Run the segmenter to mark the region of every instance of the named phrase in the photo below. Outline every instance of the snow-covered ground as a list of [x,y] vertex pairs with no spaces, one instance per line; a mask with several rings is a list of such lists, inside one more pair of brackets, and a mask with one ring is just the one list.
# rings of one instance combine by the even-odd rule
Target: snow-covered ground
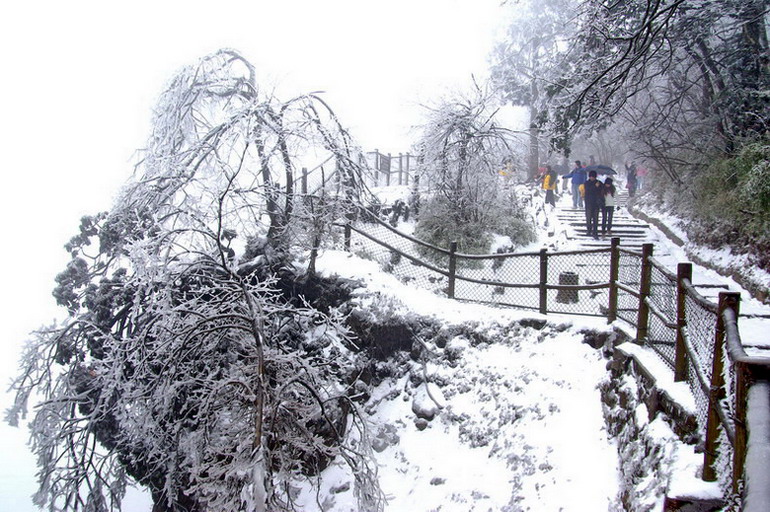
[[[540,329],[518,325],[531,314],[482,306],[462,304],[404,285],[391,276],[381,273],[375,264],[344,253],[327,253],[318,264],[322,272],[363,280],[362,304],[387,297],[399,304],[402,314],[417,314],[436,319],[449,330],[460,325],[472,325],[476,342],[464,335],[452,336],[443,348],[430,341],[426,344],[430,356],[424,363],[411,360],[375,390],[366,407],[375,437],[384,441],[377,458],[380,468],[381,484],[389,500],[386,510],[445,511],[494,510],[611,510],[617,497],[619,480],[617,447],[605,430],[598,384],[606,376],[606,363],[600,352],[583,343],[582,328],[608,329],[601,321],[583,321],[577,324],[565,317]],[[332,494],[324,510],[356,510],[349,492]],[[322,488],[341,488],[347,475],[336,468],[327,470]],[[418,415],[436,417],[429,421],[421,420]]]
[[[610,332],[612,328],[630,329],[620,323],[609,327],[603,319],[538,314],[457,302],[401,282],[382,271],[376,263],[342,252],[329,250],[320,257],[317,268],[322,272],[360,280],[364,283],[355,296],[359,308],[374,310],[385,303],[392,314],[423,317],[443,326],[445,336],[424,340],[423,358],[416,361],[406,356],[385,370],[390,376],[371,391],[371,399],[361,405],[371,425],[381,485],[388,499],[386,511],[557,510],[625,510],[619,494],[630,485],[639,492],[638,503],[659,511],[666,486],[676,492],[714,496],[715,488],[698,481],[701,457],[680,441],[660,418],[647,423],[643,404],[634,411],[646,439],[662,449],[659,456],[668,468],[664,477],[650,475],[632,484],[623,472],[623,459],[633,455],[608,433],[599,388],[608,377],[603,352],[583,343],[586,331]],[[333,464],[323,473],[319,489],[305,489],[298,499],[303,510],[355,511],[350,475],[339,465]],[[714,282],[741,291],[734,281],[696,265],[694,282]],[[744,339],[767,341],[767,322],[742,322]],[[658,244],[665,245],[674,267],[683,250],[659,233]],[[767,308],[744,292],[743,311],[766,312]],[[149,499],[133,496],[127,510],[149,510]],[[11,470],[2,475],[2,493],[10,492],[16,481]],[[682,390],[670,383],[670,395],[681,397]],[[392,190],[387,193],[396,198],[405,191]],[[545,232],[540,243],[545,244],[548,238]],[[679,399],[687,407],[687,396]],[[634,387],[631,379],[624,385]]]

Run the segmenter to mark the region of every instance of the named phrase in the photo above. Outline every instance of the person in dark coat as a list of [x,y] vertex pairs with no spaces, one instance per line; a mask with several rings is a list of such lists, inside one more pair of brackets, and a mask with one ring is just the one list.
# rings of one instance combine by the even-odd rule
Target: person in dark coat
[[612,178],[607,177],[604,182],[602,194],[603,194],[602,221],[602,237],[606,234],[611,234],[614,211],[617,203],[615,195],[616,190]]
[[637,170],[636,165],[633,161],[630,165],[627,164],[625,165],[627,173],[626,180],[626,186],[628,190],[629,197],[634,197],[637,186],[637,181],[636,172]]
[[585,203],[585,207],[586,221],[588,236],[592,236],[594,239],[598,239],[598,226],[599,212],[603,209],[604,203],[604,198],[603,191],[604,187],[603,183],[597,180],[597,175],[596,171],[589,171],[588,178],[584,185],[585,195],[584,199]]

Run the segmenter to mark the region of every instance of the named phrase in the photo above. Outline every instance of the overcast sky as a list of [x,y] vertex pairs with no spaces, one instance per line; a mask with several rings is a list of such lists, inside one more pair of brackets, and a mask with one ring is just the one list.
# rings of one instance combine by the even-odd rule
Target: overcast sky
[[[361,0],[209,1],[136,0],[129,2],[29,0],[4,3],[0,25],[0,66],[0,139],[2,175],[0,206],[3,245],[0,254],[0,382],[5,386],[14,372],[21,344],[27,333],[56,316],[51,292],[54,278],[68,260],[62,245],[75,233],[81,216],[109,208],[119,185],[130,175],[132,157],[148,135],[152,106],[167,80],[182,66],[222,47],[235,48],[256,65],[259,83],[277,87],[278,94],[324,90],[328,101],[364,148],[396,153],[410,149],[409,127],[420,122],[419,105],[451,90],[467,88],[472,72],[482,79],[487,73],[486,57],[505,15],[499,0],[393,0],[374,2]],[[34,486],[32,461],[18,446],[27,435],[2,425],[0,433],[0,510],[34,510],[28,498]],[[1,395],[0,406],[6,409],[11,396]]]

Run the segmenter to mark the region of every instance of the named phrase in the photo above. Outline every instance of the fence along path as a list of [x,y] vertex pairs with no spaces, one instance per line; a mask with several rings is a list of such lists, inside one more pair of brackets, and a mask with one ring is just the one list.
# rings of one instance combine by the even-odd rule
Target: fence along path
[[721,292],[718,304],[704,298],[692,283],[692,264],[680,263],[675,274],[655,257],[653,244],[644,243],[639,251],[620,245],[620,238],[612,238],[608,247],[551,253],[544,249],[538,252],[485,255],[460,254],[454,244],[448,249],[433,246],[397,230],[373,215],[364,213],[361,221],[346,225],[345,243],[348,250],[381,263],[383,267],[403,280],[455,299],[534,310],[544,314],[559,313],[607,317],[610,322],[620,319],[636,328],[636,342],[651,349],[668,365],[676,381],[686,381],[695,399],[697,420],[705,448],[703,480],[720,482],[726,494],[743,492],[742,510],[751,512],[765,510],[770,498],[770,410],[770,357],[748,357],[742,345],[739,327],[740,294]]

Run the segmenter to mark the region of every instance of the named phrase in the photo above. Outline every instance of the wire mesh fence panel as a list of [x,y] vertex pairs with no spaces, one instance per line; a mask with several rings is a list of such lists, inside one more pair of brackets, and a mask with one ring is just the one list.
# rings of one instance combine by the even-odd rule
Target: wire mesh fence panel
[[720,429],[718,440],[717,456],[715,464],[715,468],[719,483],[722,490],[725,495],[731,494],[733,463],[733,447],[728,438],[724,429]]
[[[618,283],[636,291],[640,289],[642,260],[641,254],[633,253],[626,251],[620,251],[619,260],[618,279]],[[624,320],[632,325],[636,325],[638,311],[639,301],[638,297],[619,288],[618,293],[617,317]]]
[[[539,301],[540,259],[538,254],[522,254],[503,257],[492,257],[480,259],[458,256],[455,287],[455,298],[500,305],[513,306],[529,309],[539,309]],[[503,284],[529,285],[531,287],[510,287]],[[490,283],[484,285],[478,281]]]
[[[425,256],[428,248],[418,248],[417,244],[408,239],[397,234],[379,224],[359,223],[352,232],[350,251],[360,257],[378,262],[382,269],[395,275],[403,282],[438,293],[445,294],[448,281],[447,277],[418,262],[423,261],[429,263],[430,258]],[[440,263],[440,258],[436,255],[434,266],[444,271],[446,267]]]
[[547,261],[547,285],[607,285],[602,288],[583,290],[549,290],[547,296],[547,312],[579,314],[598,316],[607,316],[609,302],[610,250],[603,250],[580,253],[558,253],[548,254]]
[[676,325],[677,299],[677,286],[676,277],[660,269],[655,265],[651,265],[651,272],[649,302],[656,312],[662,314],[664,318],[652,311],[649,316],[646,344],[655,351],[670,368],[674,371],[676,354],[676,328],[671,326]]
[[708,396],[699,383],[696,368],[702,373],[706,386],[710,386],[716,318],[716,314],[688,293],[685,299],[685,314],[687,334],[693,349],[696,360],[689,360],[688,383],[696,400],[697,417],[701,431],[705,432],[708,413],[709,401]]

